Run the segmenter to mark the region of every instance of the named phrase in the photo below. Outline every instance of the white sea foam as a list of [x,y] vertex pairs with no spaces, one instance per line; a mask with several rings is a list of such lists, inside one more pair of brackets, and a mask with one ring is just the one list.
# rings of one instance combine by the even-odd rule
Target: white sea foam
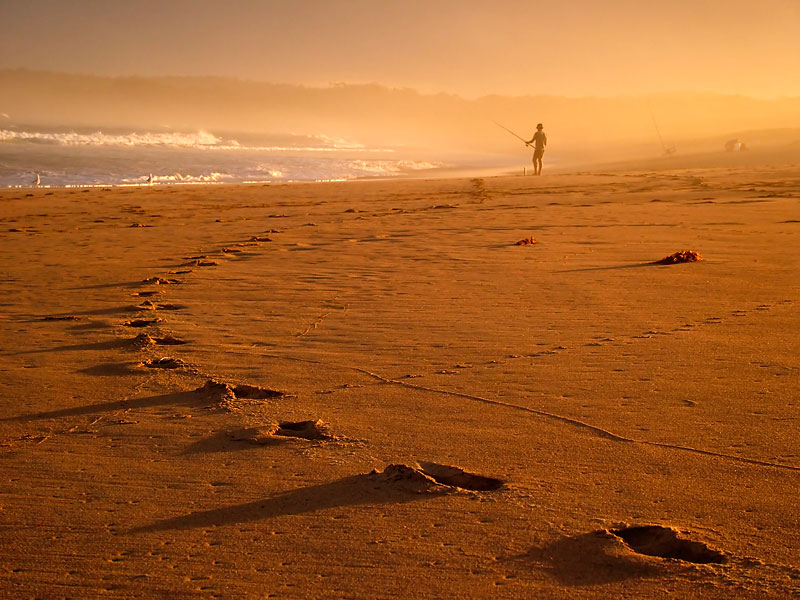
[[135,132],[120,134],[111,134],[100,131],[81,133],[73,131],[65,132],[30,131],[7,129],[0,129],[0,143],[25,143],[60,146],[129,147],[160,147],[187,148],[203,150],[303,153],[355,151],[390,153],[395,150],[387,148],[368,148],[360,143],[325,135],[303,136],[293,136],[299,141],[297,145],[276,144],[272,145],[244,145],[233,139],[225,139],[204,130],[193,132]]
[[[222,139],[206,131],[200,131],[193,133],[131,133],[119,135],[108,134],[98,131],[93,133],[61,132],[37,132],[6,130],[0,130],[0,142],[24,142],[66,146],[164,146],[197,148],[218,146],[222,143]],[[228,146],[236,146],[228,142]]]
[[399,175],[407,172],[439,168],[443,166],[442,162],[415,161],[399,160],[401,161],[371,160],[357,159],[349,162],[352,169],[374,176],[388,176]]
[[153,175],[152,184],[208,184],[254,182],[337,181],[376,177],[400,177],[420,170],[441,167],[441,163],[424,160],[414,161],[379,153],[394,151],[371,148],[356,142],[324,135],[269,135],[241,134],[240,140],[230,139],[207,131],[187,132],[120,131],[106,132],[90,128],[62,130],[11,125],[0,129],[0,187],[30,186],[36,173],[41,175],[40,186],[147,185],[149,173]]

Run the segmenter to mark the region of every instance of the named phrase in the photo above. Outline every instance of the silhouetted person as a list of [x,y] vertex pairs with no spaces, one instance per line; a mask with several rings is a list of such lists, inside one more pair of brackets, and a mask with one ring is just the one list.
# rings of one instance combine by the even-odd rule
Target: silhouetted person
[[530,141],[525,141],[526,145],[529,145],[533,144],[534,148],[533,160],[534,172],[535,175],[541,175],[542,167],[542,159],[547,142],[547,137],[543,130],[543,124],[539,123],[537,126],[537,130]]

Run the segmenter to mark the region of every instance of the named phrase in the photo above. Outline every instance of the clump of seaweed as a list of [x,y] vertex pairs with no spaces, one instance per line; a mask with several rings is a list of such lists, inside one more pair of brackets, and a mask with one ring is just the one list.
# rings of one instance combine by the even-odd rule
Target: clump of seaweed
[[518,241],[514,244],[520,246],[533,245],[537,243],[537,241],[531,236],[532,237],[525,238]]
[[682,263],[696,262],[703,260],[701,255],[697,252],[692,250],[681,250],[663,258],[660,260],[655,262],[654,264],[667,265]]

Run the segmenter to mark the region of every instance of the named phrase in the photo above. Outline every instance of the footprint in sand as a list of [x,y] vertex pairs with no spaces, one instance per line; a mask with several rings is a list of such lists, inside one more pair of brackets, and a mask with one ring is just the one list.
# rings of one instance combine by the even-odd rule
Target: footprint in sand
[[141,365],[148,368],[167,369],[171,370],[186,367],[186,362],[178,358],[168,357],[163,357],[156,359],[151,359],[143,361]]
[[723,552],[710,548],[704,543],[690,540],[683,537],[672,528],[654,525],[645,525],[619,528],[608,531],[608,533],[622,540],[630,549],[639,554],[669,559],[675,559],[693,563],[702,564],[714,563],[719,564],[727,562],[727,557]]
[[160,303],[155,303],[149,300],[146,300],[136,307],[139,310],[159,310],[174,311],[181,310],[187,307],[183,305],[178,304]]
[[440,484],[471,490],[480,491],[492,491],[497,490],[503,487],[504,481],[500,479],[470,473],[456,467],[443,465],[432,462],[420,461],[419,465],[421,472],[430,477]]
[[135,347],[140,348],[150,347],[156,345],[185,345],[187,342],[169,335],[162,337],[154,338],[146,333],[142,333],[131,340],[131,344]]
[[420,462],[416,468],[401,464],[390,464],[381,472],[374,471],[368,476],[377,484],[387,484],[393,487],[416,493],[445,493],[459,489],[479,491],[492,491],[500,489],[505,484],[502,480],[469,473],[456,467],[442,465],[431,462]]
[[122,326],[138,328],[148,327],[164,321],[157,318],[155,319],[135,319],[127,321]]
[[227,410],[233,411],[239,408],[245,401],[252,400],[259,400],[274,399],[286,396],[285,392],[277,390],[244,384],[230,384],[210,379],[202,387],[197,389],[196,391],[209,397],[215,405]]
[[306,420],[308,421],[274,423],[266,427],[258,427],[246,429],[231,434],[232,439],[260,445],[269,445],[286,438],[292,438],[316,441],[337,441],[343,439],[330,432],[327,424],[319,420]]
[[142,283],[156,285],[162,285],[177,284],[181,283],[180,280],[174,279],[166,279],[159,277],[151,277],[143,280]]
[[80,317],[72,315],[66,315],[62,316],[47,316],[40,319],[43,321],[75,321],[80,320]]
[[220,264],[216,261],[212,260],[197,259],[187,262],[182,266],[206,267],[218,266]]

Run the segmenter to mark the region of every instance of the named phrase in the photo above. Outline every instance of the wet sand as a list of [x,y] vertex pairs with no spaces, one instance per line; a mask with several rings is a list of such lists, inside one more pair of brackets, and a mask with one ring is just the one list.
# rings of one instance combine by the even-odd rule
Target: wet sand
[[[2,282],[0,410],[0,597],[214,598],[785,598],[800,592],[799,517],[800,441],[798,436],[800,295],[800,176],[796,167],[720,169],[297,185],[0,190],[0,278]],[[704,260],[682,264],[653,264],[682,249],[697,251]]]

